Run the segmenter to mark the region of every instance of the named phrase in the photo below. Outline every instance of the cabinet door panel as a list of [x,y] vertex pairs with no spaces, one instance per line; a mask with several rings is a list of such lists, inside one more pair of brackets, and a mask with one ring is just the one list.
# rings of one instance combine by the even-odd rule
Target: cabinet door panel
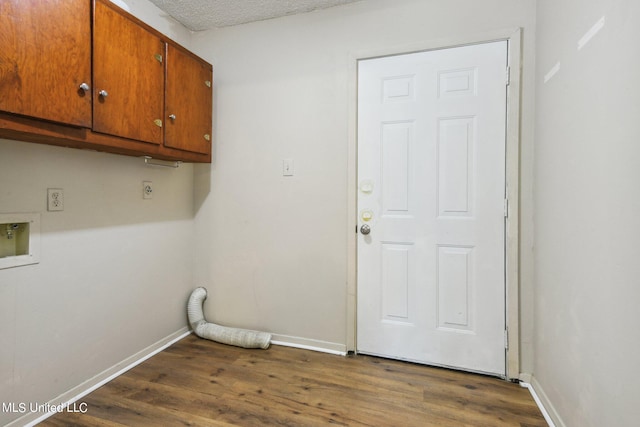
[[166,108],[165,146],[182,150],[208,154],[211,150],[212,116],[212,70],[210,65],[190,55],[171,45],[168,45],[167,55]]
[[[123,15],[115,7],[96,0],[94,8],[93,71],[94,80],[93,127],[94,131],[161,145],[163,138],[163,129],[155,122],[163,119],[165,43],[157,36]],[[106,91],[106,95],[100,95],[101,91]]]
[[12,113],[83,127],[91,127],[91,92],[80,89],[82,83],[91,84],[91,47],[90,0],[52,0],[44,2],[37,0],[0,0],[0,110]]

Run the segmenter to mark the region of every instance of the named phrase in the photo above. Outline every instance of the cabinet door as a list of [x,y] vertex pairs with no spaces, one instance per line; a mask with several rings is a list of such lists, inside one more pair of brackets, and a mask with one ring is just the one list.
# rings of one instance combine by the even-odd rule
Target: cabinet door
[[165,146],[182,150],[208,154],[211,150],[212,116],[212,69],[211,65],[171,45],[168,45],[167,55],[166,107]]
[[90,0],[0,0],[0,110],[7,112],[83,127],[91,127],[91,95],[88,85],[84,91],[80,85],[91,83],[91,49]]
[[96,0],[94,7],[93,70],[93,97],[93,131],[161,145],[163,138],[162,120],[163,116],[165,43],[157,36],[127,16],[123,15],[118,8],[107,1]]

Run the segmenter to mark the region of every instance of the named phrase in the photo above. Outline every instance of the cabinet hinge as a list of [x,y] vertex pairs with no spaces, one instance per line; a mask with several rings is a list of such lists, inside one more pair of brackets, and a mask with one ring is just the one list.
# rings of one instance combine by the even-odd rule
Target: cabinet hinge
[[163,56],[160,54],[155,54],[154,56],[157,61],[161,63],[163,62]]
[[506,197],[504,200],[504,217],[507,218],[509,217],[509,201]]
[[510,66],[507,66],[506,71],[506,85],[509,86],[510,84]]
[[507,351],[509,347],[508,334],[508,329],[505,329],[504,334],[504,344],[506,350],[507,348]]
[[154,119],[154,124],[159,127],[162,127],[163,124],[162,121],[163,120],[157,119],[155,121]]
[[205,83],[206,86],[210,88],[211,88],[212,83],[211,82],[210,80],[206,80]]

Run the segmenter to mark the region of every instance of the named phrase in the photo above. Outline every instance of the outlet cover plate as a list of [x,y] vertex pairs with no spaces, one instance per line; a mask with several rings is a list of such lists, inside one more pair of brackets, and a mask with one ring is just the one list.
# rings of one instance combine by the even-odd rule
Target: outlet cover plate
[[152,199],[153,197],[153,183],[150,181],[143,181],[143,199]]
[[47,191],[47,211],[64,211],[64,193],[63,189],[59,188],[48,188]]

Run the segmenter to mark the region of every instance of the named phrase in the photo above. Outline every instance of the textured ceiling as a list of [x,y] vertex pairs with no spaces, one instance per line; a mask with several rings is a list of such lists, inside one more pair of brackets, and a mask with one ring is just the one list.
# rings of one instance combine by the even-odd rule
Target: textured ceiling
[[361,0],[149,0],[154,4],[193,31],[199,31],[208,29],[235,25],[289,15],[309,12],[314,10],[327,8]]

